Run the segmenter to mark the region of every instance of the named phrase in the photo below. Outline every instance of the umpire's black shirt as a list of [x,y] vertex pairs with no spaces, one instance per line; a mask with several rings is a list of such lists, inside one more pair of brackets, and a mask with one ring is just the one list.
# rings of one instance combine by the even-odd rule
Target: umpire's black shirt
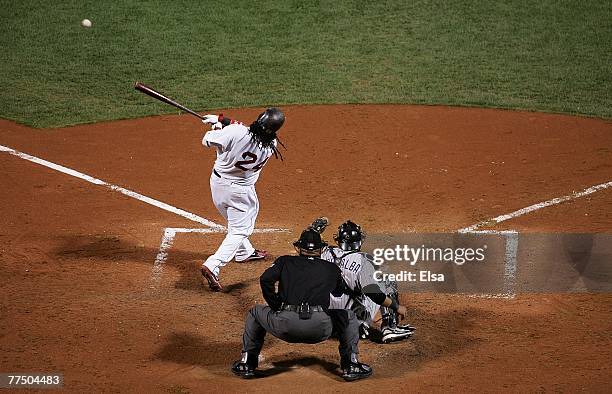
[[[277,310],[281,309],[281,304],[296,305],[307,303],[312,306],[319,305],[326,309],[329,307],[330,293],[338,296],[345,291],[345,285],[339,268],[334,264],[316,257],[296,256],[281,256],[276,259],[273,265],[260,276],[260,283],[265,300],[272,309]],[[275,287],[275,282],[279,282],[277,294]]]

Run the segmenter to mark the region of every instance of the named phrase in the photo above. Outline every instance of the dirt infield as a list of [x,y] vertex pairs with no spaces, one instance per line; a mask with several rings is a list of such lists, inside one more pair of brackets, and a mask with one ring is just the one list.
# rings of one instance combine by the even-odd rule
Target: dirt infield
[[[246,382],[230,375],[229,364],[239,353],[244,313],[253,303],[262,301],[257,278],[269,263],[229,264],[221,274],[228,293],[211,293],[199,281],[197,267],[217,246],[223,234],[178,233],[158,275],[152,271],[164,228],[201,228],[205,226],[116,192],[0,151],[1,243],[0,372],[64,372],[66,389],[73,392],[101,391],[166,392],[242,391],[248,390],[393,391],[579,391],[606,392],[612,381],[612,294],[530,294],[506,300],[434,294],[402,295],[418,332],[412,340],[385,346],[361,343],[362,359],[375,367],[375,377],[350,385],[335,375],[337,343],[331,341],[317,346],[289,345],[269,337],[264,348],[264,378]],[[372,232],[452,231],[540,202],[612,180],[612,123],[603,120],[521,112],[440,107],[347,105],[333,106],[286,107],[287,121],[280,136],[288,148],[283,162],[270,160],[257,186],[261,204],[257,228],[285,228],[291,231],[254,234],[255,244],[277,256],[291,251],[290,241],[313,217],[324,213],[335,223],[350,217]],[[51,130],[35,130],[0,120],[0,145],[56,163],[182,209],[218,223],[224,223],[211,202],[208,181],[215,153],[200,146],[203,129],[194,117],[182,115],[113,122]],[[494,228],[534,232],[610,232],[612,228],[612,188],[503,222]],[[257,115],[261,109],[227,110],[227,116],[248,120]]]

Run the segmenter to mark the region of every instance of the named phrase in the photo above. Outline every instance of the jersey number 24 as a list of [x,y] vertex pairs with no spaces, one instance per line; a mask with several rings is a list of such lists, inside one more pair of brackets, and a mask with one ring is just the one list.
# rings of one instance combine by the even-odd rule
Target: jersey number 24
[[265,164],[269,158],[267,158],[258,164],[250,168],[244,166],[247,165],[254,164],[257,160],[258,156],[251,152],[244,152],[242,155],[243,159],[249,159],[236,162],[235,167],[236,167],[244,171],[248,171],[251,170],[255,172],[259,171]]

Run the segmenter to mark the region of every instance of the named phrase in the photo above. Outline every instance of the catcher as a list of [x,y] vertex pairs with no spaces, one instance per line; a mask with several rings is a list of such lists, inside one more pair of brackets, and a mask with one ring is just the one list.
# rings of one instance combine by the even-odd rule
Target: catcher
[[[360,335],[362,339],[374,339],[370,329],[374,323],[380,320],[381,324],[379,333],[381,343],[388,343],[408,338],[414,334],[415,328],[408,324],[400,325],[398,321],[406,315],[406,308],[400,305],[396,282],[387,281],[378,283],[373,276],[375,269],[371,256],[360,251],[366,236],[360,226],[349,220],[340,225],[334,237],[338,247],[327,246],[322,253],[320,258],[334,263],[341,269],[343,278],[354,293],[350,295],[344,294],[339,297],[331,295],[330,308],[344,308],[353,310],[360,321]],[[322,217],[315,220],[309,228],[321,234],[329,224],[327,218]],[[380,313],[380,319],[376,318]]]

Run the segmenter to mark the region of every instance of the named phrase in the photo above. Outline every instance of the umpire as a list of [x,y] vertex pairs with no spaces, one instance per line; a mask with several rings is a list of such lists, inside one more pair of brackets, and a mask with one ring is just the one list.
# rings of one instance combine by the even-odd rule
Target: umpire
[[[329,338],[334,330],[340,340],[339,349],[341,361],[342,377],[348,381],[366,378],[372,374],[372,370],[369,366],[358,361],[359,322],[351,310],[329,310],[330,293],[339,296],[349,290],[342,278],[340,270],[336,265],[320,259],[321,249],[327,245],[322,241],[319,233],[309,229],[302,232],[300,239],[293,243],[298,256],[281,256],[259,277],[263,295],[268,305],[257,305],[250,309],[246,317],[241,359],[235,362],[231,369],[233,373],[244,378],[254,377],[258,363],[258,359],[267,332],[289,343],[319,343]],[[278,292],[274,287],[278,281]]]

